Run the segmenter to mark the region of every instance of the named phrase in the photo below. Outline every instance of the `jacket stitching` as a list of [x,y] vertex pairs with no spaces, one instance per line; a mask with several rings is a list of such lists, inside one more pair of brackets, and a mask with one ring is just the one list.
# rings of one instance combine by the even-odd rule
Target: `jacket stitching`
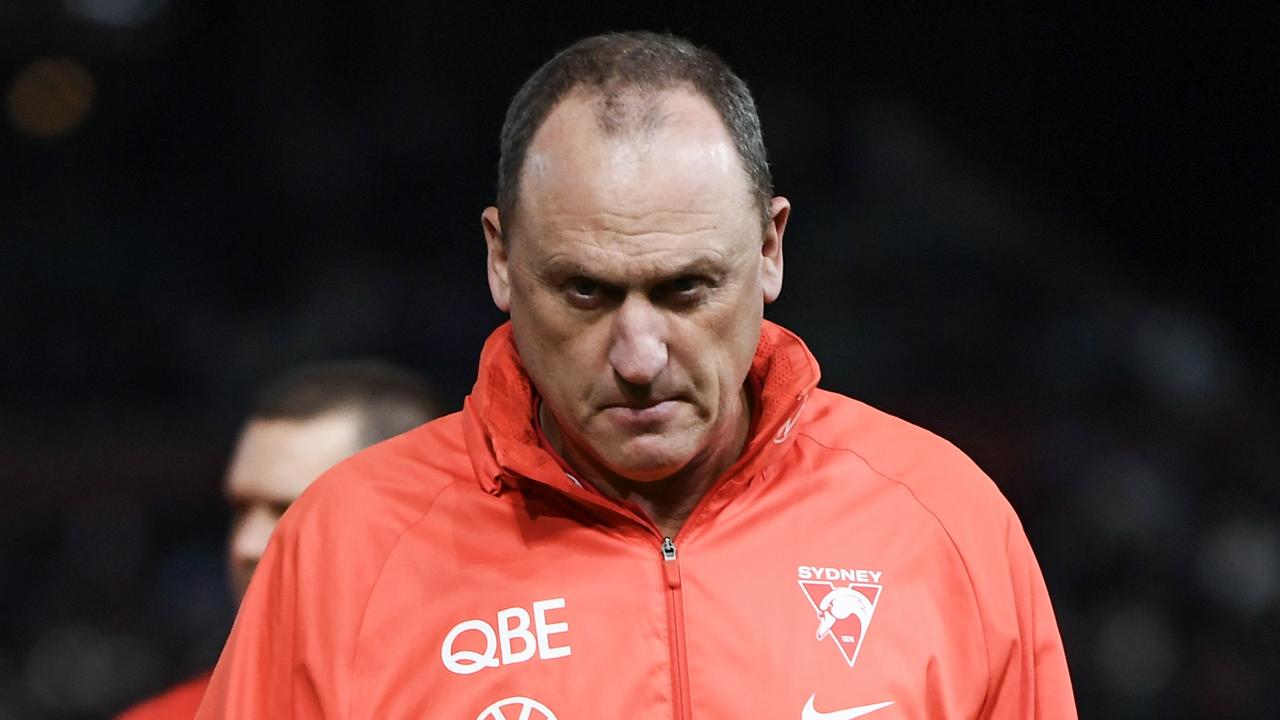
[[902,487],[922,509],[932,517],[949,541],[965,572],[975,604],[978,608],[980,625],[983,629],[982,634],[984,652],[988,674],[982,709],[978,712],[980,717],[990,700],[991,684],[990,670],[991,664],[990,650],[988,645],[985,624],[981,622],[982,604],[979,598],[972,575],[964,556],[957,543],[944,522],[938,516],[931,507],[919,498],[908,484],[881,471],[859,452],[850,448],[831,447],[805,433],[796,433],[796,437],[802,437],[827,450],[848,452],[863,462],[866,467],[879,476]]

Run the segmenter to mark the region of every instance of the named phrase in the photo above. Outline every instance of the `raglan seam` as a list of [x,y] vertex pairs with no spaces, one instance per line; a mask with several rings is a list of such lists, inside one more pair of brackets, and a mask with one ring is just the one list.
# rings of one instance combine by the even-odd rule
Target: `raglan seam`
[[[871,471],[885,479],[902,487],[922,509],[932,517],[947,538],[960,561],[968,581],[975,605],[979,612],[979,621],[982,616],[982,606],[973,577],[966,559],[946,524],[929,505],[920,498],[909,484],[880,470],[863,455],[852,448],[832,447],[803,432],[797,432],[797,438],[802,437],[827,450],[848,452],[863,462]],[[991,659],[985,624],[980,623],[982,630],[983,647],[988,677],[982,707],[979,712],[979,717],[990,700],[991,684]]]
[[382,578],[387,564],[406,534],[429,516],[440,497],[447,491],[454,488],[461,480],[455,478],[439,489],[429,500],[427,506],[418,517],[407,523],[397,534],[395,541],[391,543],[381,560],[374,580],[371,584],[362,607],[354,638],[354,643],[348,680],[351,686],[348,701],[348,707],[344,715],[349,720],[352,715],[355,696],[355,671],[361,644],[360,640],[370,604],[373,596]]

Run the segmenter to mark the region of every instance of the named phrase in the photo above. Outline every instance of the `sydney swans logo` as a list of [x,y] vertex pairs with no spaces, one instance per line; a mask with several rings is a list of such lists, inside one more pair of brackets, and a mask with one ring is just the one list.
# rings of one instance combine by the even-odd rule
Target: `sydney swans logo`
[[820,642],[830,637],[850,667],[855,663],[881,594],[881,571],[844,569],[803,565],[798,568],[799,585],[817,615],[816,638]]

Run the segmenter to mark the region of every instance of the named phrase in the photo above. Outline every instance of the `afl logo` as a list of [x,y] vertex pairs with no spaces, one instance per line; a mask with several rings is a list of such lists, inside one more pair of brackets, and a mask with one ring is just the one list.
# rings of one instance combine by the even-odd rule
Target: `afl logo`
[[543,704],[530,698],[519,696],[515,696],[497,701],[481,711],[475,720],[558,720],[555,714]]

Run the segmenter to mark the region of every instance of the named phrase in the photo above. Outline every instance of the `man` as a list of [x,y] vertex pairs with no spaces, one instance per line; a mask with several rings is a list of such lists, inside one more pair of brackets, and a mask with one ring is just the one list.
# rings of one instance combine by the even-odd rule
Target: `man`
[[[274,381],[261,392],[242,431],[226,473],[225,493],[234,515],[227,542],[227,563],[234,595],[239,603],[281,515],[312,481],[336,462],[367,446],[420,425],[440,414],[426,382],[415,374],[385,362],[366,360],[306,365]],[[189,720],[194,717],[212,672],[206,672],[124,712],[119,720]]]
[[756,112],[746,86],[714,55],[675,37],[635,33],[588,38],[563,51],[529,78],[513,100],[503,129],[497,204],[482,213],[492,299],[512,318],[485,343],[476,384],[463,410],[339,464],[306,493],[281,525],[241,611],[200,712],[201,718],[691,718],[1070,718],[1075,713],[1062,647],[1042,579],[1022,529],[996,487],[956,449],[930,434],[842,396],[816,389],[818,365],[798,337],[762,319],[763,306],[780,294],[788,201],[773,195]]

